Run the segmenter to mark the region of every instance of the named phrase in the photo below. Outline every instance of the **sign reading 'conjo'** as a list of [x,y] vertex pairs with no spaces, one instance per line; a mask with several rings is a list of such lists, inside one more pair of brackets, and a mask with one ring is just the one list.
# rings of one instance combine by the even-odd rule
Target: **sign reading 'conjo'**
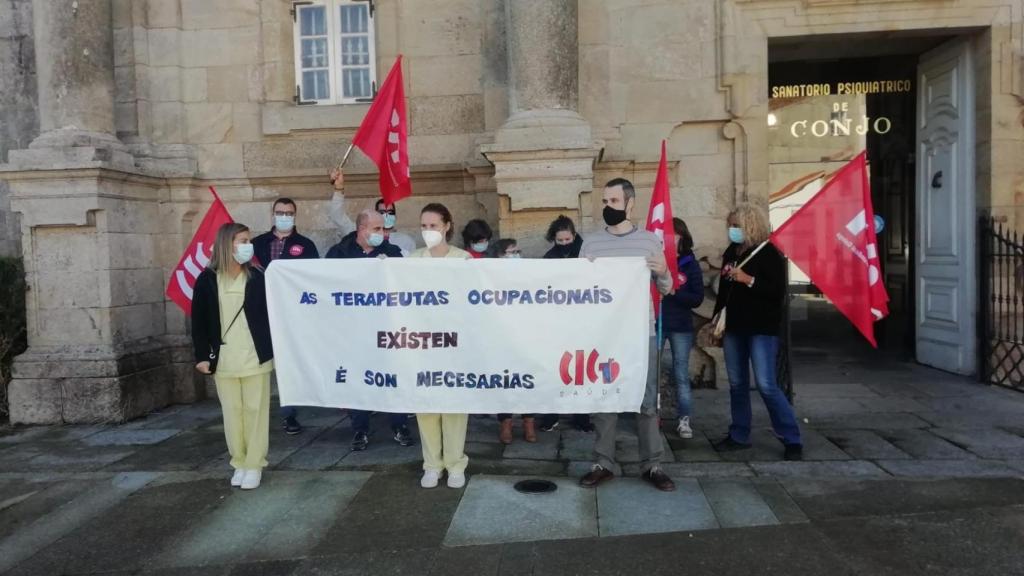
[[862,135],[872,132],[879,134],[885,134],[891,131],[893,122],[887,117],[882,116],[871,118],[865,114],[857,118],[848,117],[849,107],[847,102],[835,102],[832,107],[832,113],[829,119],[803,119],[792,121],[789,125],[789,131],[791,136],[796,139],[806,137],[824,138],[828,136],[839,137],[849,136],[853,134]]

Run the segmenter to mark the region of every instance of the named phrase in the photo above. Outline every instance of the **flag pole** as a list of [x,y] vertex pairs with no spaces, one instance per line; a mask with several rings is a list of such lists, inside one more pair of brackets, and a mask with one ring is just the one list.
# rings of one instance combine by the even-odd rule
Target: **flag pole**
[[342,159],[339,163],[336,168],[340,171],[344,166],[346,164],[352,150],[354,146],[354,143],[351,143],[347,149]]
[[658,298],[658,309],[656,338],[657,346],[656,375],[656,408],[660,426],[660,410],[661,406],[660,385],[660,380],[662,375],[662,371],[663,327],[662,317],[663,305],[663,298],[659,291]]

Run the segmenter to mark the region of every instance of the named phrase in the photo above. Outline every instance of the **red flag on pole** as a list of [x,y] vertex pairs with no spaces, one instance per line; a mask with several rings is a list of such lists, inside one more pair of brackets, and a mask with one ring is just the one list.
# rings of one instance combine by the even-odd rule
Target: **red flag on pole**
[[385,202],[390,204],[411,195],[410,172],[407,137],[407,119],[400,54],[380,89],[353,139],[353,145],[363,151],[379,168],[379,180],[381,195]]
[[191,315],[191,310],[193,291],[196,279],[209,262],[215,242],[217,232],[223,224],[234,222],[212,185],[210,190],[214,197],[214,201],[208,210],[181,259],[173,271],[166,290],[166,294],[170,300],[174,301],[187,315]]
[[[665,259],[673,279],[673,289],[677,289],[681,283],[679,276],[677,242],[674,230],[668,174],[666,148],[666,143],[663,139],[661,146],[661,154],[659,166],[653,191],[646,226],[646,230],[653,232],[663,241]],[[652,284],[652,299],[657,315],[660,299],[656,287]]]
[[888,297],[882,277],[866,163],[866,152],[862,152],[840,170],[817,194],[772,234],[771,241],[788,256],[858,329],[873,346],[877,348],[873,323],[888,315]]

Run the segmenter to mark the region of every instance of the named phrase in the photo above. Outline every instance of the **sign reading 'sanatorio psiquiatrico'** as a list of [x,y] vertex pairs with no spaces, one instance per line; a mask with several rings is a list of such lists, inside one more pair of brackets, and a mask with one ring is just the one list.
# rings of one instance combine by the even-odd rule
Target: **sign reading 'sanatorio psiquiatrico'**
[[282,405],[359,408],[387,412],[498,413],[577,413],[639,411],[648,369],[650,275],[643,258],[612,258],[595,260],[511,260],[397,259],[278,260],[267,271],[268,307]]

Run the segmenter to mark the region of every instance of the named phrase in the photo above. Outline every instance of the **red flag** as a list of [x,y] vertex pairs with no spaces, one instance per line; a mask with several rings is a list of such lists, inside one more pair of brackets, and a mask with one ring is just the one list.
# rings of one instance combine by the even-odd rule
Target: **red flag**
[[391,204],[411,195],[410,172],[407,137],[407,118],[400,54],[387,76],[353,139],[353,145],[359,148],[378,166],[381,195],[385,202]]
[[[668,174],[666,150],[666,143],[663,139],[661,146],[661,157],[651,200],[646,226],[646,230],[653,232],[663,241],[664,255],[673,280],[673,289],[677,289],[682,284],[678,268],[678,259],[677,242],[674,230]],[[656,286],[651,285],[652,300],[657,315],[660,299]]]
[[233,220],[212,185],[210,190],[214,197],[214,201],[205,215],[184,254],[175,268],[169,281],[165,294],[180,307],[187,315],[191,315],[191,310],[193,291],[196,279],[209,262],[215,242],[217,232],[223,224],[233,222]]
[[882,277],[866,163],[866,152],[862,152],[845,166],[808,202],[772,234],[771,241],[794,262],[876,348],[873,323],[888,315],[888,298]]

